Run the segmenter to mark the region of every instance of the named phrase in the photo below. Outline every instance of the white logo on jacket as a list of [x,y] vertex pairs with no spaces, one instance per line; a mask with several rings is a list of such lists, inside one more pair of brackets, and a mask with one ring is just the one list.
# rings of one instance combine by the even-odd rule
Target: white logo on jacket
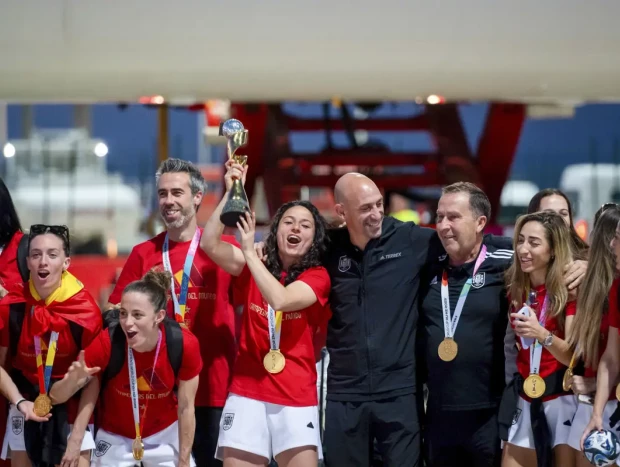
[[482,287],[484,285],[484,281],[485,277],[483,272],[480,272],[475,275],[471,281],[471,285],[474,289],[478,289]]
[[382,255],[379,260],[383,260],[397,258],[401,256],[402,254],[402,252],[397,252],[397,253]]
[[338,268],[340,272],[345,272],[349,270],[351,266],[351,259],[349,258],[345,255],[346,256],[341,256],[339,260]]
[[472,287],[478,289],[484,286],[485,282],[485,274],[483,271],[482,273],[478,273],[473,277],[472,282]]

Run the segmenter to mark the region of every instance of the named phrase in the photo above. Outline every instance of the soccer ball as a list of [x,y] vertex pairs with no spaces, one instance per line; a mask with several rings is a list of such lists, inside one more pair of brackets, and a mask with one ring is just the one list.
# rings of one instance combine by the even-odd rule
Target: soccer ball
[[600,467],[608,466],[614,463],[620,454],[620,442],[617,437],[613,432],[606,430],[601,431],[593,430],[587,437],[584,442],[584,453],[589,462],[595,466]]

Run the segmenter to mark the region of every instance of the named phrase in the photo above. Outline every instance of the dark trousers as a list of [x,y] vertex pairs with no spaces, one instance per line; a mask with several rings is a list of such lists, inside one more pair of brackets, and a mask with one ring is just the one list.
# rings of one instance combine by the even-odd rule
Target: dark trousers
[[426,416],[427,423],[425,437],[425,444],[428,460],[428,467],[459,467],[467,465],[473,467],[499,467],[501,463],[501,445],[498,432],[497,409],[481,409],[477,410],[453,411],[428,410]]
[[195,407],[195,413],[196,425],[194,441],[192,451],[197,466],[204,467],[222,467],[223,463],[214,457],[217,445],[219,430],[219,426],[223,408],[219,407]]
[[381,457],[383,467],[414,467],[421,466],[421,438],[416,395],[410,394],[375,401],[357,402],[327,401],[324,438],[326,467],[368,467],[372,465],[374,441],[376,440],[376,448]]

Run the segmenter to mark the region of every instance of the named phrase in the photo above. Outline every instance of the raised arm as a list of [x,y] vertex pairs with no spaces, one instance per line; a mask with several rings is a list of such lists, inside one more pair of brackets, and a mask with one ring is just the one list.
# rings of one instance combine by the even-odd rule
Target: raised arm
[[295,281],[285,287],[272,275],[257,255],[254,242],[255,234],[255,212],[245,214],[245,219],[242,218],[240,225],[242,252],[248,267],[261,293],[274,310],[283,311],[295,311],[303,309],[314,304],[317,300],[317,296],[311,287],[303,281]]
[[238,248],[231,244],[223,241],[221,238],[225,227],[220,220],[220,216],[227,199],[235,178],[240,178],[245,182],[247,167],[243,167],[230,160],[225,163],[227,171],[225,175],[226,192],[218,205],[207,222],[201,239],[200,246],[215,263],[231,275],[238,276],[242,271],[245,265],[245,259],[243,254]]
[[64,377],[53,385],[50,391],[50,397],[53,405],[65,403],[69,399],[80,389],[86,386],[91,380],[92,376],[100,371],[99,367],[90,368],[86,366],[84,349],[79,353],[78,361],[72,363]]

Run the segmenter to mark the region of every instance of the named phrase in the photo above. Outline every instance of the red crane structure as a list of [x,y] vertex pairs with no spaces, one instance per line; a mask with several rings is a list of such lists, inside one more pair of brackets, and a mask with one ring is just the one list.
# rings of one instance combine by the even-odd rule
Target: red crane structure
[[[491,202],[494,217],[499,210],[501,191],[507,179],[520,137],[526,114],[525,105],[518,103],[491,103],[475,154],[470,150],[456,103],[444,103],[426,106],[424,113],[404,118],[374,118],[354,119],[344,105],[340,105],[342,118],[305,119],[286,114],[280,104],[253,104],[231,103],[230,117],[240,119],[250,134],[249,142],[242,152],[248,156],[247,194],[251,197],[255,188],[257,177],[262,176],[270,216],[282,203],[300,197],[300,188],[304,186],[332,188],[340,174],[348,167],[369,174],[382,190],[402,190],[414,187],[440,186],[459,181],[469,181],[477,184],[485,190]],[[428,132],[435,150],[429,152],[395,152],[382,145],[370,145],[356,144],[353,134],[361,129],[370,132]],[[326,132],[328,144],[320,152],[299,154],[291,150],[290,137],[293,132],[305,133]],[[331,133],[343,130],[349,137],[353,147],[345,149],[334,148],[329,142]],[[361,108],[373,109],[376,105]]]

